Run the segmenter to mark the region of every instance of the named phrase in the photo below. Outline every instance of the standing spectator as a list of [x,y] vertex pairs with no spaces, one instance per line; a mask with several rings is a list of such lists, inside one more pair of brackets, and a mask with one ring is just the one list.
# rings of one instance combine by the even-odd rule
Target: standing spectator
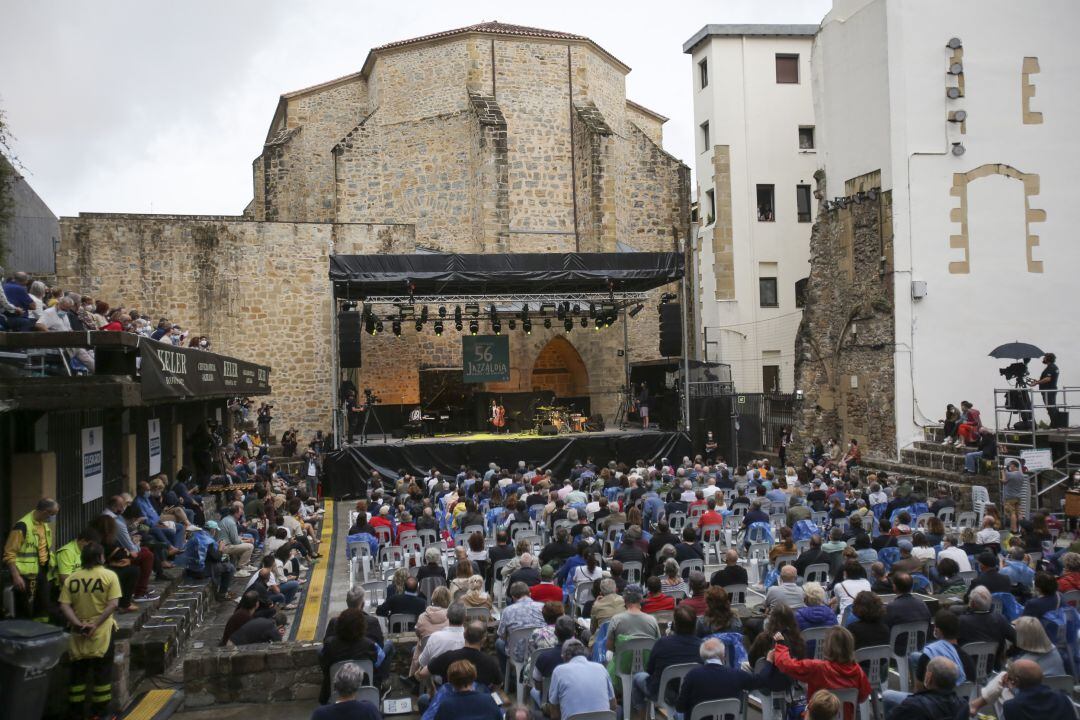
[[1011,459],[1005,467],[1001,469],[1001,481],[1002,487],[1001,491],[1005,515],[1012,533],[1017,533],[1019,528],[1021,504],[1027,491],[1028,480],[1026,475],[1021,469],[1020,462]]

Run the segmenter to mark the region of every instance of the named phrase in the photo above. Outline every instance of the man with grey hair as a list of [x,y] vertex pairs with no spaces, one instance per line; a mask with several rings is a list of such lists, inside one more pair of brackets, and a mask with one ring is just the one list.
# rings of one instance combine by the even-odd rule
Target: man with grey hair
[[[366,637],[384,649],[385,654],[392,655],[393,651],[393,643],[386,642],[380,625],[376,618],[365,612],[365,592],[363,586],[355,586],[348,591],[345,598],[347,608],[360,610],[365,617],[366,625]],[[329,638],[335,635],[338,618],[335,616],[329,620],[326,627],[325,638]]]
[[[418,657],[417,662],[419,668],[424,669],[433,659],[446,652],[459,649],[465,645],[464,632],[464,624],[466,617],[466,608],[461,602],[454,602],[448,608],[446,614],[448,626],[433,633],[427,639]],[[416,677],[421,677],[419,671]]]
[[607,635],[607,649],[613,651],[617,650],[616,639],[640,639],[644,638],[659,639],[660,635],[658,624],[654,617],[642,611],[641,606],[643,595],[641,588],[637,584],[628,586],[624,591],[623,598],[626,607],[625,611],[616,615],[611,619]]
[[962,717],[967,708],[967,703],[959,697],[955,691],[959,676],[958,668],[954,661],[944,656],[939,656],[928,661],[922,681],[923,688],[910,694],[890,690],[885,693],[885,701],[888,718],[904,718],[904,720],[935,720]]
[[600,595],[592,604],[589,610],[589,615],[593,632],[597,630],[599,626],[625,610],[625,605],[623,597],[619,595],[616,580],[610,577],[605,577],[599,582]]
[[726,649],[724,643],[717,638],[708,638],[700,645],[699,654],[703,663],[701,667],[695,668],[684,677],[675,706],[678,712],[688,715],[697,704],[716,700],[742,697],[745,692],[762,687],[767,677],[768,670],[763,671],[761,675],[753,675],[739,669],[731,669],[726,666]]
[[778,584],[768,589],[763,604],[766,609],[770,609],[777,604],[783,604],[794,610],[804,606],[803,592],[797,583],[797,572],[794,565],[785,565],[781,570]]
[[[43,311],[32,328],[40,331],[59,332],[69,332],[73,330],[70,323],[70,313],[74,312],[76,306],[73,300],[67,297],[61,297],[55,305]],[[72,348],[68,350],[91,372],[94,372],[95,364],[93,353],[85,348]]]
[[588,649],[580,640],[568,639],[563,644],[561,652],[563,663],[553,670],[548,695],[548,715],[551,720],[567,720],[572,716],[584,713],[600,712],[617,709],[616,695],[606,668],[602,664],[591,662],[588,658]]
[[1020,585],[1030,592],[1033,587],[1035,572],[1028,564],[1028,557],[1022,545],[1013,545],[1009,551],[1008,558],[1001,569],[1000,574],[1009,578],[1014,585]]
[[519,558],[520,567],[511,574],[508,581],[511,585],[518,582],[522,582],[531,588],[531,587],[540,583],[541,579],[539,571],[536,567],[535,557],[530,553],[523,553]]
[[984,586],[978,586],[970,591],[967,610],[960,615],[960,626],[958,634],[958,645],[963,645],[973,642],[993,642],[998,644],[999,650],[1004,647],[1004,641],[1015,643],[1016,635],[1014,626],[999,612],[993,610],[993,600],[990,591]]
[[[960,542],[958,536],[954,533],[950,533],[945,535],[942,541],[942,549],[938,555],[937,562],[940,563],[941,559],[946,558],[954,560],[961,572],[967,572],[971,570],[971,564],[968,555],[960,546]],[[930,567],[931,575],[935,574],[936,569],[935,565]]]
[[502,611],[496,633],[496,650],[504,667],[510,651],[512,652],[516,662],[525,662],[524,654],[527,638],[519,638],[514,647],[508,648],[511,634],[518,630],[541,627],[545,625],[542,613],[543,604],[533,600],[529,593],[529,586],[523,582],[512,582],[509,588],[509,593],[512,603]]
[[338,720],[344,718],[351,720],[380,720],[378,709],[369,703],[358,699],[357,694],[363,683],[363,672],[356,663],[348,662],[341,667],[333,679],[333,688],[336,699],[334,704],[323,706],[316,709],[312,715],[312,720]]

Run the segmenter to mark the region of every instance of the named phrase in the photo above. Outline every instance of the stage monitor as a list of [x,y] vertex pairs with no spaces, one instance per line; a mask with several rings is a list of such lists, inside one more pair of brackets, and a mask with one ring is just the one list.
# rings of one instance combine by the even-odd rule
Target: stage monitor
[[470,383],[504,382],[510,380],[509,337],[500,335],[484,336],[465,335],[462,339],[462,354],[463,382]]
[[361,336],[362,332],[361,313],[354,311],[341,311],[337,315],[338,329],[339,361],[341,368],[361,368]]

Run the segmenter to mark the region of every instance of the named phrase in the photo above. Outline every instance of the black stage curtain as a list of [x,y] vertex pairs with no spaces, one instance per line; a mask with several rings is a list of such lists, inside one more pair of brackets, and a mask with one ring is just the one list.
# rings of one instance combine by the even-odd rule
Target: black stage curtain
[[458,294],[474,295],[531,292],[630,292],[650,290],[681,279],[684,272],[683,257],[677,253],[649,252],[627,253],[562,253],[358,255],[330,255],[330,277],[338,298],[361,299],[369,295],[403,295],[408,289],[419,295]]
[[691,454],[691,441],[686,433],[625,432],[585,434],[544,438],[538,437],[490,440],[385,444],[346,447],[327,454],[324,461],[323,491],[325,496],[337,498],[366,495],[368,479],[375,470],[388,479],[397,479],[400,469],[422,477],[432,467],[454,476],[462,465],[480,470],[493,461],[505,468],[515,468],[520,459],[546,470],[550,468],[557,478],[565,477],[576,461],[591,458],[598,466],[614,460],[631,464],[638,459],[654,462],[667,457],[674,463]]

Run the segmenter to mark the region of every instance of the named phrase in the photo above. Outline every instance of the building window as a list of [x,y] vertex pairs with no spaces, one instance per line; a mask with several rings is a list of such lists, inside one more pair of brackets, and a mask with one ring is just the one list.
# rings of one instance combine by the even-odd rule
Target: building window
[[798,222],[812,222],[812,210],[811,212],[812,197],[810,185],[797,185],[797,208]]
[[710,140],[709,122],[707,121],[701,123],[700,127],[703,144],[703,152],[707,152],[711,149]]
[[780,366],[773,364],[763,364],[762,369],[762,391],[765,393],[780,393]]
[[776,54],[775,58],[776,70],[776,82],[779,84],[799,84],[799,79],[798,54]]
[[705,89],[708,85],[708,70],[707,59],[702,59],[698,64],[699,72],[700,88]]
[[775,196],[774,185],[770,184],[766,185],[756,185],[758,220],[762,222],[773,222],[775,219]]
[[705,224],[710,225],[714,223],[715,219],[715,195],[714,190],[706,190],[706,199],[705,208],[706,215]]
[[778,286],[776,277],[759,277],[759,284],[760,307],[767,308],[774,308],[778,307]]
[[800,126],[798,132],[799,150],[809,150],[815,148],[814,126]]
[[795,304],[797,308],[801,308],[805,307],[808,284],[808,278],[804,278],[796,281],[794,290],[795,298]]

